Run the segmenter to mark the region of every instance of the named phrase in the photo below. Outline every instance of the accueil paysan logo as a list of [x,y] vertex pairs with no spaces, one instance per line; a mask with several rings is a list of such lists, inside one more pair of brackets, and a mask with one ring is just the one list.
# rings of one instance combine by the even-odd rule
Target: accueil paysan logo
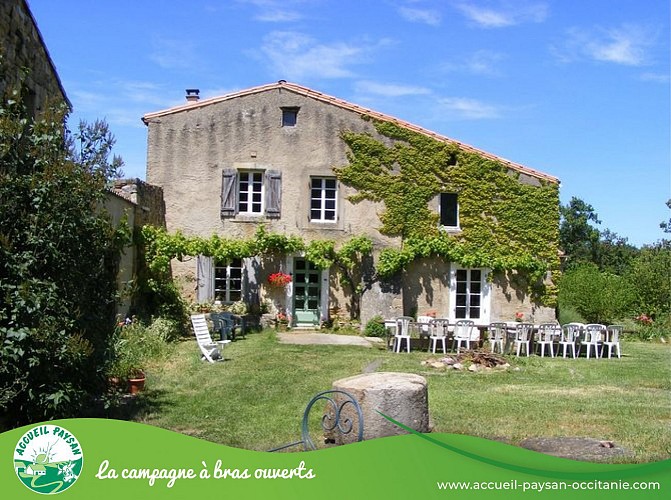
[[55,494],[64,491],[74,484],[81,473],[83,462],[83,456],[81,447],[77,439],[67,429],[54,425],[39,425],[27,431],[19,440],[14,451],[14,467],[19,480],[27,487],[33,491],[42,494]]

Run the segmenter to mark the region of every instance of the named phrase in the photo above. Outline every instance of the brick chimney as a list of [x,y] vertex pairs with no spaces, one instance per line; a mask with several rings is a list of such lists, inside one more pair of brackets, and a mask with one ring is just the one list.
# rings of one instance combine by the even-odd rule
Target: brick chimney
[[200,90],[198,89],[186,89],[186,100],[189,102],[195,102],[199,100],[199,96]]

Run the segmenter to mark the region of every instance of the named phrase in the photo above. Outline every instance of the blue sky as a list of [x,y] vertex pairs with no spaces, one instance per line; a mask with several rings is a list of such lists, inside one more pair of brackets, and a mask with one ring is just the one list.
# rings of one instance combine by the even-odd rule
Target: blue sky
[[93,2],[84,0],[27,0],[75,110],[71,121],[106,119],[117,139],[116,152],[124,158],[127,177],[145,177],[146,133],[141,116],[184,102],[184,88],[199,88],[205,98],[284,79],[389,114],[562,179],[562,203],[576,196],[593,205],[602,220],[601,229],[609,228],[638,246],[664,237],[658,223],[670,217],[664,202],[671,197],[669,43],[669,2],[665,0],[195,0],[122,0]]

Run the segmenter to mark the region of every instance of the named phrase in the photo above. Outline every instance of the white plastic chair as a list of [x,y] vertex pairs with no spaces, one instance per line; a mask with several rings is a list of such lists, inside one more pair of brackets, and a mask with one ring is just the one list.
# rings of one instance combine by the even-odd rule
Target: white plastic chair
[[602,334],[606,333],[607,327],[602,324],[587,324],[584,329],[585,333],[584,337],[581,342],[581,346],[586,345],[586,356],[588,360],[590,357],[590,351],[594,349],[594,357],[598,359],[600,356],[599,345],[602,341]]
[[430,351],[435,354],[438,342],[442,342],[443,353],[446,354],[447,353],[446,342],[448,330],[449,322],[448,320],[438,319],[432,319],[429,324],[429,328],[430,334],[429,338],[431,343],[430,346]]
[[406,349],[409,354],[410,350],[410,324],[414,319],[410,317],[403,316],[396,319],[396,332],[394,338],[394,352],[400,353],[401,344],[405,340],[406,342]]
[[[603,345],[604,349],[608,345],[608,358],[611,358],[612,354],[612,348],[615,347],[616,349],[617,358],[621,358],[620,342],[619,340],[621,335],[623,331],[623,325],[608,325],[606,333],[606,340],[604,340]],[[602,355],[603,358],[603,352]]]
[[204,314],[191,315],[191,321],[199,349],[200,348],[203,358],[212,363],[216,360],[223,360],[223,355],[222,351],[225,345],[231,342],[231,340],[226,340],[215,342],[212,340],[206,318]]
[[529,357],[530,345],[530,340],[534,325],[529,323],[517,323],[516,327],[515,336],[516,356],[520,356],[521,347],[524,346],[526,350],[526,356]]
[[455,325],[454,331],[453,344],[454,350],[458,353],[462,343],[463,341],[466,345],[466,349],[470,350],[470,343],[474,340],[473,338],[474,321],[470,320],[458,320]]
[[562,326],[560,339],[559,344],[563,349],[563,357],[566,358],[567,348],[570,346],[573,358],[576,358],[576,343],[579,337],[581,325],[570,323]]
[[504,347],[504,342],[506,338],[507,332],[507,327],[506,323],[502,322],[495,322],[490,324],[488,328],[488,339],[490,346],[491,352],[494,353],[496,352],[496,346],[499,345],[499,352],[503,355]]
[[544,357],[545,353],[545,347],[548,346],[551,357],[555,357],[554,350],[554,340],[560,336],[561,330],[560,326],[556,323],[543,323],[539,325],[538,338],[537,344],[540,345],[541,357]]
[[430,336],[430,328],[429,324],[434,318],[430,316],[417,316],[416,322],[418,327],[418,331],[420,339],[424,337],[429,338]]

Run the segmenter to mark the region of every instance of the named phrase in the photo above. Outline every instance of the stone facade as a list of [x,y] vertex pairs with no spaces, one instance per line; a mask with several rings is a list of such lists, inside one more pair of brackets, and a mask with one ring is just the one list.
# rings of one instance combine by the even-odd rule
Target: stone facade
[[0,51],[3,69],[0,73],[0,93],[3,94],[8,90],[16,88],[23,72],[25,76],[26,104],[34,114],[44,110],[49,102],[54,101],[64,102],[70,105],[57,73],[35,21],[25,0],[3,0],[0,4]]
[[[147,182],[164,189],[167,231],[208,238],[214,234],[229,238],[251,238],[262,223],[268,231],[299,236],[305,240],[328,239],[340,242],[364,234],[374,242],[374,258],[384,247],[400,247],[400,240],[379,233],[381,205],[367,200],[353,204],[347,199],[356,191],[338,182],[330,206],[324,197],[324,179],[335,179],[332,168],[348,164],[347,148],[340,136],[342,131],[366,133],[389,145],[391,140],[378,134],[370,118],[389,121],[441,140],[448,139],[410,124],[297,85],[281,82],[199,102],[192,99],[182,106],[145,115],[143,119],[148,128]],[[456,279],[477,280],[482,296],[479,321],[512,320],[519,309],[532,314],[529,298],[512,291],[504,276],[489,277],[487,270],[459,271],[458,264],[436,259],[415,261],[403,275],[388,282],[370,282],[361,299],[361,324],[377,314],[387,317],[433,313],[440,317],[455,318]],[[334,307],[346,312],[349,306],[347,293],[329,271],[302,273],[300,254],[261,259],[242,264],[243,295],[248,300],[271,298],[276,308],[298,317],[299,299],[306,289],[301,282],[292,284],[285,290],[270,292],[264,284],[269,274],[280,270],[314,281],[314,295],[319,294],[319,319],[325,320]],[[228,271],[201,258],[186,262],[173,262],[173,273],[182,283],[186,295],[191,299],[205,301],[213,299],[217,286],[214,275],[224,283]],[[537,186],[541,181],[557,182],[556,178],[498,158],[524,183]],[[336,216],[331,219],[314,221],[315,206],[321,209],[331,206]],[[535,307],[536,319],[553,318],[553,310]],[[255,194],[259,194],[257,212],[250,209]],[[461,145],[486,157],[495,158],[491,154]],[[437,211],[437,198],[430,206]],[[258,193],[251,186],[257,182]]]
[[[109,190],[105,199],[104,208],[109,214],[113,223],[117,227],[123,220],[134,233],[145,225],[165,226],[165,210],[161,188],[149,185],[139,179],[126,179],[116,181],[113,188]],[[131,312],[133,300],[133,284],[137,277],[141,258],[137,245],[133,241],[122,250],[117,277],[117,285],[120,301],[116,311],[121,317],[125,317]]]

